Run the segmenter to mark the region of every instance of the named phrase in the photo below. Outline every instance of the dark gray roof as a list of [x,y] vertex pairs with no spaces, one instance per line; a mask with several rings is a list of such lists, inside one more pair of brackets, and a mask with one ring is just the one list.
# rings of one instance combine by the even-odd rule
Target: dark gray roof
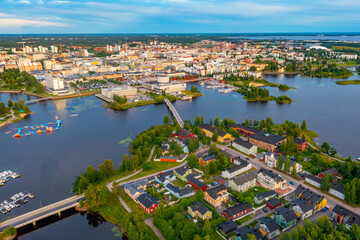
[[216,154],[212,153],[210,154],[209,154],[204,157],[202,157],[203,161],[208,161],[214,159],[216,159]]
[[266,168],[261,168],[258,172],[258,174],[261,173],[269,177],[270,178],[271,178],[277,183],[284,181],[284,178],[270,170],[264,169]]
[[304,200],[298,199],[294,199],[294,200],[290,202],[292,203],[290,204],[299,206],[300,209],[305,213],[311,210],[313,210],[313,205],[312,205],[308,202]]
[[300,145],[305,142],[306,142],[306,141],[300,138],[294,138],[294,143]]
[[235,124],[233,125],[228,126],[234,128],[239,128],[243,130],[247,130],[246,131],[257,133],[261,131],[255,128],[249,127],[244,125],[236,124]]
[[273,145],[275,145],[281,141],[285,140],[286,139],[285,137],[270,133],[259,132],[255,134],[250,136],[249,138],[250,138],[264,142],[269,143]]
[[322,200],[323,198],[324,200],[324,197],[320,195],[316,194],[313,194],[309,199],[308,201],[315,205],[316,204]]
[[201,189],[206,186],[204,183],[194,177],[195,175],[193,174],[191,174],[186,177],[187,180]]
[[255,239],[262,239],[263,237],[261,233],[258,229],[256,229],[250,228],[246,226],[240,228],[235,231],[237,236],[240,236],[242,240],[246,240],[248,239],[248,235],[253,235],[257,238]]
[[213,188],[206,191],[209,195],[211,198],[216,199],[217,199],[218,195],[218,193],[227,189],[225,185],[223,184],[221,184]]
[[226,234],[229,233],[237,228],[238,225],[233,221],[231,220],[228,221],[223,223],[218,226],[218,228],[223,230]]
[[159,199],[156,197],[152,197],[145,193],[143,194],[141,194],[137,199],[140,203],[148,209],[149,208],[154,204],[159,204]]
[[238,186],[245,184],[245,183],[253,180],[257,178],[256,174],[253,172],[248,172],[244,174],[243,174],[232,179],[231,181],[235,181],[233,182]]
[[266,225],[266,226],[270,232],[271,233],[279,229],[279,227],[275,220],[267,217],[262,217],[258,219],[258,222]]
[[237,165],[234,167],[230,168],[224,171],[228,171],[229,173],[233,173],[240,170],[241,169],[245,168],[250,164],[246,161],[244,161],[242,160],[239,165]]
[[332,168],[328,169],[318,174],[328,175],[327,174],[335,175],[334,174],[339,176],[341,175],[339,171],[335,168]]
[[344,193],[344,186],[341,184],[336,182],[332,182],[331,186],[331,190],[332,189],[340,193]]
[[182,176],[186,173],[186,170],[187,172],[189,170],[189,166],[187,165],[184,166],[176,169],[172,170]]
[[360,216],[345,208],[339,205],[336,205],[333,210],[334,213],[344,217],[344,220],[342,221],[346,221],[345,223],[349,225],[356,224],[360,225]]
[[305,188],[301,185],[299,185],[295,190],[295,196],[298,196],[307,190],[307,188]]
[[266,198],[277,194],[274,190],[270,190],[272,191],[263,192],[256,195],[256,198],[260,201]]
[[307,178],[320,184],[321,184],[321,179],[316,177],[315,176],[311,174],[308,174],[304,177]]
[[210,211],[204,204],[198,201],[195,201],[190,207],[194,213],[194,211],[196,211],[200,212],[203,215],[207,213],[209,211]]
[[219,129],[217,129],[213,126],[209,124],[199,124],[198,126],[203,129],[205,129],[210,132],[214,133],[215,129],[217,130],[218,134],[218,136],[223,137],[227,134],[227,133]]
[[275,211],[280,215],[282,215],[285,220],[285,221],[289,222],[293,220],[297,219],[297,216],[294,211],[284,207],[282,207],[276,210]]
[[180,135],[184,137],[188,137],[191,133],[189,130],[182,128],[181,128],[179,132],[179,136]]
[[272,207],[277,206],[282,204],[282,201],[281,200],[277,198],[274,198],[270,200],[266,203],[269,203]]
[[237,144],[245,148],[249,149],[254,145],[250,143],[242,140],[243,139],[238,138],[234,140],[233,143]]
[[247,203],[239,203],[241,204],[237,204],[225,210],[224,210],[223,214],[224,212],[228,218],[230,218],[240,213],[241,212],[245,211],[249,209],[253,210],[251,204]]
[[312,195],[315,194],[310,190],[308,189],[304,192],[303,193],[300,198],[302,199],[309,200]]
[[191,189],[190,188],[186,188],[182,189],[181,188],[170,183],[169,182],[166,186],[166,188],[175,193],[178,193],[180,197],[184,196],[190,193],[191,193]]

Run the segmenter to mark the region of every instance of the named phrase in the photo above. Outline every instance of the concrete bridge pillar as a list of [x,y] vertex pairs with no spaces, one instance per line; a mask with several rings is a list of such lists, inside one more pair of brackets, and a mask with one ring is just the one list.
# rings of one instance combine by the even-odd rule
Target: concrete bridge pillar
[[61,217],[61,212],[58,212],[57,214],[60,219]]
[[36,221],[35,221],[32,223],[34,228],[36,227]]

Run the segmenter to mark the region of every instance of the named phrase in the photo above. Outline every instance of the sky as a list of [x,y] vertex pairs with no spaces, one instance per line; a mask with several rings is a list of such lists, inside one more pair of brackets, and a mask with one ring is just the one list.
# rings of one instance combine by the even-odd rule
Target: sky
[[360,32],[360,0],[207,0],[100,0],[0,0],[0,34],[53,33],[272,33],[295,32]]

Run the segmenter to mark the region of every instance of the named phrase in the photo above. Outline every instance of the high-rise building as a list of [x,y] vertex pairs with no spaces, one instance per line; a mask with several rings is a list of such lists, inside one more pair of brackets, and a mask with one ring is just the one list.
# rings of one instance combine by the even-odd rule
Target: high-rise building
[[46,79],[46,86],[50,89],[55,90],[59,90],[64,89],[64,81],[58,77],[48,76]]
[[113,51],[113,47],[111,45],[107,45],[106,48],[107,48],[107,52],[112,52]]
[[51,53],[58,53],[58,47],[54,46],[50,46],[50,49]]
[[243,45],[244,49],[248,49],[248,42],[244,42]]

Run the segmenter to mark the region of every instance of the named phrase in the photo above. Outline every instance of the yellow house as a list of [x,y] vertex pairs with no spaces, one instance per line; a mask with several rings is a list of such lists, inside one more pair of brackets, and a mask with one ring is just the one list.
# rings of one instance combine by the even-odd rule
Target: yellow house
[[213,135],[215,130],[217,130],[218,134],[218,136],[217,141],[223,143],[228,143],[235,139],[232,136],[232,135],[223,131],[219,129],[217,129],[213,126],[209,124],[200,124],[199,126],[202,131],[209,137],[212,138]]
[[229,193],[228,195],[227,188],[222,184],[219,185],[204,192],[204,199],[211,204],[216,207],[220,206],[223,202],[226,203],[228,199]]
[[203,203],[196,201],[195,203],[190,206],[188,206],[188,211],[189,215],[190,215],[194,218],[201,218],[202,220],[211,219],[212,217],[212,211],[207,208]]
[[312,195],[308,200],[309,202],[315,206],[315,210],[320,210],[324,208],[325,206],[326,208],[327,200],[324,196],[323,196],[316,194]]

